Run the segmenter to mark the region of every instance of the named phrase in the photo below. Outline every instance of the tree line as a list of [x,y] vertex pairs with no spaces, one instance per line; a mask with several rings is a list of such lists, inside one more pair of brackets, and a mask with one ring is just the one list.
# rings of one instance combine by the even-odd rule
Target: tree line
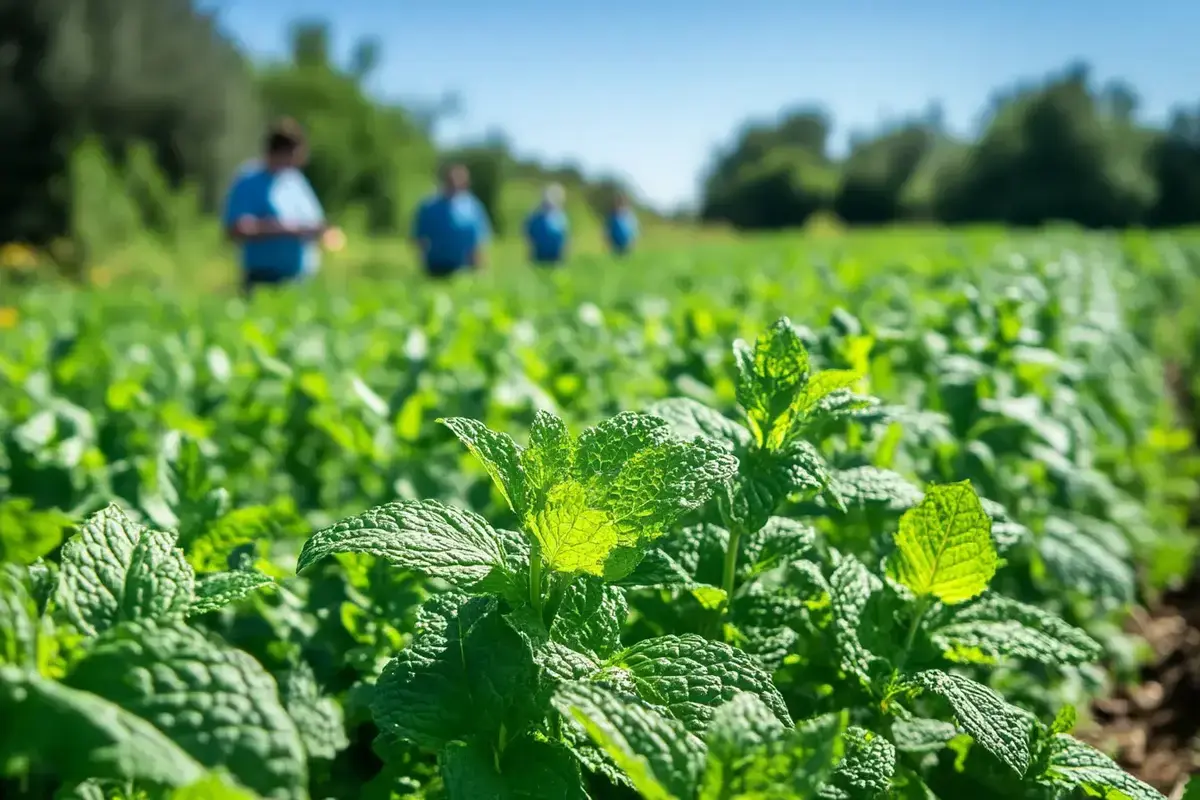
[[[500,232],[510,229],[536,200],[539,183],[555,179],[567,187],[572,216],[595,215],[621,187],[617,179],[589,176],[574,165],[550,166],[518,158],[503,135],[491,135],[453,152],[438,149],[432,131],[454,106],[437,100],[424,107],[379,101],[363,89],[381,57],[377,43],[361,40],[344,64],[331,58],[328,27],[314,22],[294,25],[290,57],[277,63],[254,64],[192,0],[0,0],[0,242],[44,244],[140,227],[168,235],[193,213],[212,214],[238,164],[257,153],[266,119],[286,114],[306,126],[312,145],[309,177],[332,218],[354,215],[370,233],[402,233],[440,162],[463,161],[472,169],[475,188]],[[832,119],[818,110],[801,107],[768,124],[747,124],[717,157],[706,179],[698,217],[749,229],[799,226],[814,212],[831,213],[854,225],[910,220],[1027,224],[1063,219],[1090,226],[1177,225],[1200,221],[1200,108],[1177,110],[1168,128],[1157,130],[1138,122],[1136,93],[1120,84],[1094,89],[1085,68],[1077,67],[994,99],[988,123],[976,141],[963,141],[946,133],[936,114],[926,114],[855,141],[847,157],[836,160],[827,152]]]
[[1137,92],[1120,81],[1094,87],[1087,65],[1073,64],[1039,82],[1021,85],[992,97],[979,138],[966,140],[949,135],[936,109],[853,140],[848,155],[837,161],[827,152],[832,120],[819,109],[801,107],[784,113],[775,122],[746,124],[717,158],[704,183],[701,217],[753,230],[801,225],[814,212],[829,212],[848,224],[881,224],[907,220],[949,223],[999,223],[1023,227],[1063,221],[1096,228],[1187,225],[1200,222],[1200,106],[1175,108],[1165,129],[1153,128],[1139,121]]

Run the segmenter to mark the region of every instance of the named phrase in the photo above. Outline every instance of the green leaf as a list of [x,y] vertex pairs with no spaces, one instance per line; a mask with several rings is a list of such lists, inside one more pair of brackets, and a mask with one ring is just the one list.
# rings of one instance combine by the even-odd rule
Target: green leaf
[[45,510],[35,509],[32,499],[21,497],[11,497],[0,501],[0,562],[11,562],[27,565],[50,553],[60,545],[66,532],[74,526],[69,517],[56,509]]
[[864,688],[870,688],[873,682],[874,664],[883,660],[864,645],[859,630],[865,618],[864,613],[873,594],[882,588],[882,582],[853,556],[843,556],[830,576],[828,586],[832,615],[833,633],[841,668],[846,672],[857,677]]
[[844,714],[833,714],[802,722],[794,728],[780,726],[768,709],[756,700],[747,700],[744,695],[719,709],[707,736],[709,751],[700,800],[804,800],[817,797],[818,789],[830,774],[836,761],[842,756],[846,723]]
[[449,428],[460,441],[483,466],[503,495],[510,508],[520,516],[526,512],[526,496],[525,475],[521,465],[521,455],[519,446],[506,434],[490,430],[481,422],[466,418],[444,418],[437,421]]
[[606,753],[624,773],[645,800],[687,800],[692,797],[699,780],[704,762],[704,745],[676,720],[668,718],[634,697],[621,696],[596,684],[566,683],[559,687],[553,702],[564,716],[582,726],[592,741]]
[[259,800],[257,795],[233,784],[224,775],[213,773],[199,781],[173,791],[167,800]]
[[966,663],[994,663],[1006,657],[1048,664],[1077,665],[1096,661],[1102,654],[1102,647],[1084,632],[1043,610],[999,595],[988,594],[977,601],[950,609],[943,620],[932,623],[931,639],[949,659]]
[[990,532],[990,521],[969,482],[964,482],[930,487],[923,501],[902,515],[896,539],[897,549],[889,566],[894,577],[919,596],[932,596],[948,604],[961,603],[983,593],[995,572],[999,561]]
[[376,685],[372,708],[377,723],[385,733],[408,739],[425,748],[437,751],[453,740],[478,734],[488,740],[496,740],[502,727],[513,738],[541,717],[542,684],[530,643],[513,628],[489,598],[477,598],[461,604],[461,595],[435,595],[424,605],[411,643],[386,666]]
[[1118,607],[1132,602],[1136,593],[1136,578],[1131,565],[1080,529],[1077,525],[1067,520],[1052,516],[1045,520],[1044,527],[1036,543],[1037,550],[1047,570],[1057,583],[1070,592],[1085,596],[1107,608]]
[[249,596],[256,591],[263,588],[276,585],[274,579],[263,573],[251,570],[218,573],[202,577],[197,581],[195,589],[195,598],[186,613],[190,616],[215,611]]
[[338,753],[350,744],[346,735],[342,709],[334,698],[323,696],[310,666],[304,661],[300,661],[280,679],[280,692],[285,708],[295,723],[306,752],[310,758],[334,759]]
[[858,727],[848,727],[845,736],[845,754],[837,764],[828,782],[821,788],[820,796],[824,798],[853,800],[857,798],[879,798],[887,793],[896,768],[896,749],[888,740],[877,734]]
[[175,547],[173,535],[151,530],[130,520],[116,505],[111,505],[87,519],[78,532],[63,546],[61,576],[57,591],[57,601],[73,624],[86,634],[95,635],[122,621],[183,614],[192,598],[194,576],[182,553]]
[[809,525],[784,517],[770,517],[760,529],[743,537],[739,557],[744,560],[745,571],[758,573],[790,561],[810,551],[816,540],[816,530]]
[[0,665],[10,665],[37,670],[38,621],[38,610],[34,599],[32,586],[26,569],[15,564],[0,563]]
[[203,767],[151,723],[101,697],[59,684],[13,667],[0,666],[0,741],[0,762],[18,758],[26,758],[70,784],[90,778],[144,781],[154,785],[181,786],[199,780],[204,774]]
[[523,529],[536,544],[543,563],[553,572],[586,573],[615,581],[629,574],[636,567],[650,542],[663,534],[680,516],[703,505],[717,486],[728,480],[737,467],[736,459],[711,443],[681,441],[671,436],[667,423],[658,418],[625,412],[584,431],[572,446],[562,421],[542,411],[535,419],[527,450],[469,420],[446,420],[488,468],[521,519]]
[[1200,800],[1200,778],[1193,775],[1187,782],[1181,800]]
[[287,502],[280,502],[270,505],[245,506],[234,509],[205,525],[203,531],[183,542],[189,561],[198,573],[218,572],[231,568],[230,559],[233,554],[248,548],[260,556],[265,555],[265,545],[272,541],[307,535],[311,529]]
[[303,798],[307,784],[306,760],[297,728],[282,706],[275,681],[251,656],[179,623],[146,620],[125,623],[101,637],[66,678],[65,684],[80,690],[92,692],[151,722],[206,768],[224,768],[242,784],[268,797]]
[[671,398],[652,404],[646,413],[664,419],[678,437],[688,440],[700,437],[725,445],[727,450],[732,453],[749,448],[754,443],[751,434],[742,426],[705,405],[689,398]]
[[[737,399],[745,411],[749,427],[759,447],[770,450],[778,449],[799,432],[825,399],[852,386],[861,378],[857,373],[847,370],[833,370],[811,373],[808,353],[796,329],[786,317],[780,319],[765,333],[758,337],[753,348],[740,340],[734,343],[734,357],[738,374]],[[837,411],[843,406],[856,404],[848,401],[834,406],[829,410]]]
[[579,576],[573,580],[566,592],[561,606],[550,630],[551,638],[576,650],[600,659],[607,658],[621,647],[620,637],[621,627],[628,614],[628,606],[624,593],[620,588],[608,585],[590,576]]
[[741,775],[754,761],[762,757],[760,751],[783,736],[788,729],[756,695],[749,693],[738,693],[715,710],[705,736],[708,753],[701,794],[703,798],[711,797],[734,796]]
[[954,724],[941,720],[917,717],[894,720],[892,727],[892,738],[897,749],[906,752],[918,753],[933,752],[940,750],[959,733]]
[[838,497],[846,508],[880,507],[893,512],[903,512],[919,504],[923,498],[921,491],[900,474],[893,471],[871,466],[862,466],[831,473],[829,485],[831,493]]
[[761,528],[787,499],[793,495],[822,490],[829,481],[826,465],[819,452],[810,444],[802,440],[796,440],[773,450],[754,449],[738,453],[739,471],[727,499],[718,495],[726,505],[723,509],[726,515],[751,531]]
[[1164,796],[1154,789],[1123,770],[1107,756],[1094,748],[1066,734],[1055,734],[1050,743],[1050,756],[1045,774],[1039,777],[1039,782],[1063,789],[1084,790],[1087,794],[1108,798],[1119,792],[1119,797],[1131,800],[1165,800]]
[[679,636],[666,636],[643,640],[610,659],[607,666],[620,666],[632,674],[639,695],[648,701],[665,707],[692,732],[703,732],[717,707],[741,692],[754,693],[784,724],[791,725],[791,720],[786,705],[767,672],[747,654],[722,642],[707,640],[692,633]]
[[201,534],[206,526],[224,513],[227,502],[224,492],[215,483],[210,465],[197,441],[176,431],[171,431],[164,438],[157,465],[159,494],[169,513],[164,515],[156,513],[152,518],[155,524],[177,531],[180,542],[187,547],[195,537]]
[[795,420],[796,409],[809,376],[809,356],[798,332],[787,317],[779,319],[767,332],[759,335],[753,348],[740,339],[734,343],[734,357],[738,375],[736,390],[738,402],[745,411],[750,429],[760,447],[770,449],[782,443]]
[[304,570],[326,556],[337,553],[364,553],[381,558],[394,565],[447,581],[459,589],[469,590],[494,572],[507,572],[508,567],[499,536],[483,518],[472,512],[453,508],[431,500],[392,502],[339,522],[314,534],[305,544],[298,559],[297,572]]
[[535,415],[530,431],[530,442],[528,448],[520,452],[519,462],[527,478],[525,482],[529,496],[525,502],[525,507],[540,507],[545,505],[547,494],[551,488],[570,480],[572,467],[575,461],[575,444],[564,422],[550,413],[540,410]]
[[1030,742],[1035,722],[1030,714],[1008,703],[991,689],[967,678],[938,670],[928,670],[912,676],[911,681],[914,685],[945,699],[953,710],[958,726],[972,737],[978,744],[1019,775],[1025,775],[1030,763]]
[[129,564],[119,618],[125,620],[148,618],[159,619],[184,615],[193,599],[195,576],[181,549],[175,546],[176,539],[173,534],[157,531],[145,531],[135,546]]
[[541,741],[526,736],[508,744],[498,758],[491,747],[477,742],[451,742],[440,755],[441,767],[448,800],[588,800],[582,784],[578,763],[569,750],[558,744]]

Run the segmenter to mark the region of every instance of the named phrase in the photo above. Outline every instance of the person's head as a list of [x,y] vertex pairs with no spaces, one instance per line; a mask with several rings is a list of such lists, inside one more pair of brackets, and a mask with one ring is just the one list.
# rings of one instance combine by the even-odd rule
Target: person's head
[[613,197],[613,212],[620,212],[630,209],[630,201],[627,195],[623,192],[616,192]]
[[443,171],[442,178],[443,192],[448,195],[452,195],[467,191],[470,186],[470,175],[466,166],[459,163],[449,164]]
[[308,152],[306,140],[302,127],[294,120],[289,118],[282,118],[272,125],[267,134],[265,142],[266,160],[268,167],[273,170],[303,167],[307,160]]
[[565,201],[565,191],[561,184],[553,183],[545,187],[543,194],[543,205],[549,208],[561,208]]

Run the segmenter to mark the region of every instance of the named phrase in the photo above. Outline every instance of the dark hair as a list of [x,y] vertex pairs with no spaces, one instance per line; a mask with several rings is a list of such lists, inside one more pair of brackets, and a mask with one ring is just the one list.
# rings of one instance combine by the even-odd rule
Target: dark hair
[[268,155],[289,155],[305,145],[305,139],[303,129],[294,119],[284,118],[275,122],[268,131],[265,142]]

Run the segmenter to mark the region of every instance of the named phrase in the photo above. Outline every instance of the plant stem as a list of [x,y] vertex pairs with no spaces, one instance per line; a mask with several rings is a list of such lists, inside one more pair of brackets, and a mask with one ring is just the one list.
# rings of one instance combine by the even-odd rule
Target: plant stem
[[722,588],[725,593],[725,598],[721,617],[728,613],[732,600],[736,575],[736,570],[742,532],[740,526],[731,526],[729,540],[725,555],[724,563]]
[[929,596],[922,596],[917,602],[916,612],[910,625],[906,638],[905,644],[897,664],[896,671],[898,673],[902,669],[908,658],[914,643],[916,635],[925,616],[931,604]]
[[530,597],[531,605],[540,620],[542,611],[542,594],[541,590],[542,580],[542,560],[540,549],[536,546],[532,548],[530,566]]

